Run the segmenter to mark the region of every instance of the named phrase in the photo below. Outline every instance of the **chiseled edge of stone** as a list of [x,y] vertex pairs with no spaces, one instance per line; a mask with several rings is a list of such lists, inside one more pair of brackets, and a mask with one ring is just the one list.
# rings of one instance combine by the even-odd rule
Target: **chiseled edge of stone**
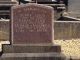
[[65,55],[60,53],[6,53],[2,55],[2,58],[6,57],[4,58],[8,57],[6,58],[11,57],[19,57],[17,58],[22,57],[65,57]]
[[37,44],[12,44],[15,46],[59,46],[61,45],[50,43],[41,43]]
[[2,45],[6,44],[5,45],[10,44],[10,42],[8,41],[1,41],[0,44],[0,53],[2,50]]

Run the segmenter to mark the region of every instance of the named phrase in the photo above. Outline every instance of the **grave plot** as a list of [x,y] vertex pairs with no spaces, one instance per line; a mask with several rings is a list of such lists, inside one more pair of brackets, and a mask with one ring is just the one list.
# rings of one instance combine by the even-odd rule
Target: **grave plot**
[[56,45],[52,42],[54,42],[54,18],[53,13],[54,15],[53,11],[54,12],[53,8],[49,6],[46,6],[38,4],[26,4],[28,5],[23,5],[15,6],[12,8],[11,21],[11,42],[10,40],[11,44],[9,45],[3,45],[3,53],[0,59],[3,60],[1,59],[6,60],[4,59],[9,60],[14,60],[12,59],[19,60],[17,59],[22,60],[58,60],[62,59],[60,60],[65,60],[65,58],[64,54],[61,53],[61,46],[57,45]]

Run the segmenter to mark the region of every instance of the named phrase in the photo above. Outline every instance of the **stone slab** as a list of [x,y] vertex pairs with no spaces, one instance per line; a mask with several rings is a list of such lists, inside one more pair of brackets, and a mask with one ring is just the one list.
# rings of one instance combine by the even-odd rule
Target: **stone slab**
[[80,0],[69,0],[68,3],[68,8],[69,16],[71,16],[76,18],[80,18],[80,12],[79,14],[80,10]]
[[53,29],[53,23],[52,23],[54,18],[53,17],[53,8],[49,6],[46,6],[38,4],[28,4],[24,5],[14,6],[12,9],[12,21],[11,19],[12,25],[12,43],[15,44],[20,44],[35,43],[33,44],[38,43],[52,43],[53,37],[53,31],[55,31],[51,29]]
[[65,60],[66,59],[64,55],[63,54],[53,53],[6,53],[8,54],[3,54],[1,58],[0,59],[1,60],[6,60],[4,59],[9,60]]
[[61,46],[57,45],[53,45],[52,47],[52,45],[48,46],[49,45],[43,46],[37,46],[39,45],[33,46],[28,46],[24,45],[26,46],[22,45],[24,46],[20,45],[22,46],[16,45],[12,45],[14,46],[8,45],[3,45],[3,53],[41,53],[54,52],[61,53]]
[[56,40],[65,40],[78,39],[80,38],[80,27],[79,29],[80,25],[80,22],[78,21],[55,21],[54,24],[55,25],[54,28],[54,35],[55,33],[54,38]]

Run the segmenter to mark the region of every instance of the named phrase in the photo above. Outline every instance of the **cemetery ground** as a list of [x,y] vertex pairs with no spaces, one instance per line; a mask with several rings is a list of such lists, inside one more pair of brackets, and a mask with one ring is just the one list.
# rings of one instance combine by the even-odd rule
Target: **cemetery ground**
[[80,39],[74,39],[70,40],[64,40],[66,41],[62,40],[54,40],[54,43],[60,45],[61,45],[61,49],[63,54],[64,54],[68,57],[72,56],[70,57],[75,58],[76,58],[80,59]]

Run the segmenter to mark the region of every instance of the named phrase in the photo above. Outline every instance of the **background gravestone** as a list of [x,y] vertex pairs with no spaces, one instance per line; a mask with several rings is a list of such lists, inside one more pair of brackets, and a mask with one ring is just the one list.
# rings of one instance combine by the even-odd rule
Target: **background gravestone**
[[69,15],[76,18],[80,18],[80,0],[69,0],[68,3],[68,11],[70,14]]
[[12,8],[12,13],[13,11],[12,17],[13,15],[12,20],[12,34],[13,44],[20,44],[35,43],[51,43],[52,41],[52,37],[53,39],[52,34],[53,36],[52,23],[52,17],[53,19],[52,15],[53,11],[52,13],[53,8],[49,7],[46,7],[42,5],[31,4],[27,4],[29,5],[26,5],[15,7]]

